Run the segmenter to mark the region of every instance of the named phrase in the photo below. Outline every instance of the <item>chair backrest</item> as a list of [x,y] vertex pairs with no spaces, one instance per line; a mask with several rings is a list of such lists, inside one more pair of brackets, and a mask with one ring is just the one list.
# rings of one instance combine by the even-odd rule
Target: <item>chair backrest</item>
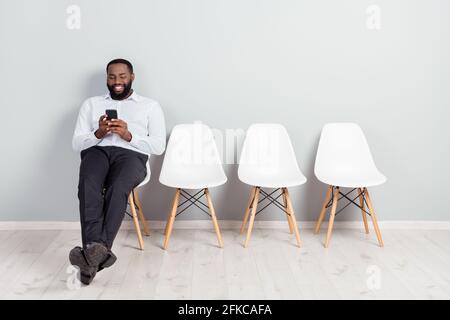
[[316,158],[314,171],[319,180],[323,177],[331,175],[337,175],[341,176],[347,173],[358,174],[363,174],[378,171],[373,160],[369,147],[363,132],[359,125],[355,123],[329,123],[324,126],[322,130],[317,153]]
[[[217,185],[226,182],[226,176],[223,169],[219,153],[211,129],[204,124],[196,122],[192,124],[180,124],[175,126],[172,131],[169,139],[159,179],[161,183],[171,186],[175,186],[180,181],[189,182],[188,186],[182,186],[188,188],[190,184],[192,187],[200,185],[204,182],[207,184]],[[208,188],[208,185],[203,186]]]
[[250,177],[256,175],[277,175],[292,172],[300,172],[290,138],[285,127],[280,124],[268,123],[259,123],[250,125],[247,131],[240,158],[238,171],[238,175],[241,181],[246,181]]

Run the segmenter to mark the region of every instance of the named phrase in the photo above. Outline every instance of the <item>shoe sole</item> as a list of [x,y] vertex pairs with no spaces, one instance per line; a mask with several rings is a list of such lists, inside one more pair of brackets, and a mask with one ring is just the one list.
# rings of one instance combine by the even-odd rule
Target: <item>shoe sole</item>
[[113,253],[109,251],[108,253],[108,257],[100,264],[98,270],[96,271],[100,271],[106,268],[110,267],[116,262],[117,258],[114,253]]
[[83,254],[82,255],[81,249],[80,247],[76,247],[70,251],[69,256],[69,260],[72,265],[79,267],[80,270],[88,269],[90,267],[86,261]]
[[88,285],[91,283],[94,278],[96,274],[96,270],[90,266],[88,264],[82,252],[80,247],[75,247],[77,248],[72,249],[69,254],[69,260],[72,265],[78,267],[79,269],[79,279],[83,284]]

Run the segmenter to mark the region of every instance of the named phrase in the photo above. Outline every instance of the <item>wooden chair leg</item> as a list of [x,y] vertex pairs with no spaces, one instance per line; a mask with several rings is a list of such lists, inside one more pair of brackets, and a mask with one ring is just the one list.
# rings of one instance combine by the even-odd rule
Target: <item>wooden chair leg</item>
[[172,230],[178,206],[179,201],[180,189],[177,189],[173,199],[172,207],[170,213],[166,227],[165,238],[163,246],[165,250],[166,249],[167,249]]
[[367,188],[364,188],[364,194],[367,201],[367,203],[374,227],[380,247],[383,247],[384,245],[381,235],[376,216]]
[[143,226],[144,234],[146,236],[150,236],[148,224],[146,220],[139,197],[138,193],[135,188],[133,191],[135,201],[138,208],[138,212],[139,218]]
[[326,206],[328,203],[330,199],[332,190],[332,186],[329,186],[326,192],[325,198],[323,202],[322,206],[316,226],[314,232],[316,235],[319,231],[324,218],[326,211]]
[[243,221],[241,226],[240,233],[241,234],[243,233],[247,224],[249,216],[251,204],[252,204],[255,193],[256,187],[252,187],[251,191],[250,192],[250,196],[247,207],[246,208]]
[[287,188],[283,188],[283,193],[285,194],[287,205],[288,210],[289,214],[287,219],[291,221],[292,228],[293,227],[297,242],[298,247],[302,246],[301,245],[300,235],[299,232],[297,224],[295,215],[289,193]]
[[132,219],[134,224],[138,239],[139,246],[140,250],[144,250],[144,243],[143,241],[139,223],[138,218],[136,211],[135,204],[133,199],[132,192],[130,192],[128,199],[130,206],[132,214]]
[[333,194],[333,201],[331,209],[329,222],[328,227],[328,229],[325,242],[325,248],[328,248],[334,222],[337,205],[339,193],[339,187],[336,187]]
[[[167,234],[168,229],[171,216],[172,212],[172,210],[170,210],[167,216],[166,224],[164,232],[164,236],[168,235]],[[173,200],[175,199],[174,197],[172,201],[175,201]],[[175,197],[175,195],[173,196]],[[177,205],[178,207],[178,204]]]
[[289,211],[287,203],[286,195],[284,191],[285,190],[282,190],[282,194],[283,200],[284,208],[286,211],[286,215],[288,222],[290,234],[292,234],[294,232],[294,228],[291,221],[289,213]]
[[223,248],[223,242],[220,231],[218,223],[215,212],[210,194],[208,189],[206,188],[204,189],[205,193],[207,200],[207,201],[213,224],[217,237],[219,244],[220,247]]
[[168,227],[169,227],[169,223],[171,215],[171,211],[169,211],[166,221],[166,224],[164,232],[164,236],[167,235]]
[[258,187],[256,187],[255,191],[255,195],[254,195],[252,207],[250,215],[250,220],[247,232],[246,241],[245,239],[244,247],[247,247],[251,234],[253,226],[257,208],[259,197],[260,188]]
[[369,231],[367,219],[366,213],[364,210],[365,208],[363,194],[363,189],[359,188],[358,187],[359,199],[360,205],[362,209],[361,210],[366,235],[367,234],[369,233]]

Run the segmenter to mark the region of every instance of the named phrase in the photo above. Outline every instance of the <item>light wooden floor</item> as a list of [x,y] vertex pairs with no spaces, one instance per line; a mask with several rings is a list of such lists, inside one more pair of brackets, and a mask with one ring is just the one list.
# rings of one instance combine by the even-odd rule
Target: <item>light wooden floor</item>
[[319,237],[314,235],[311,229],[301,229],[303,248],[295,247],[295,238],[283,229],[255,229],[249,246],[246,250],[242,245],[244,238],[235,230],[222,230],[225,248],[218,249],[214,230],[197,230],[175,229],[167,252],[161,249],[163,237],[162,230],[152,230],[151,236],[145,238],[146,248],[144,252],[136,249],[137,241],[133,230],[122,230],[116,239],[114,250],[119,259],[114,266],[99,273],[90,286],[77,288],[73,272],[68,261],[68,252],[74,245],[79,245],[80,237],[79,231],[70,230],[54,231],[0,231],[0,298],[5,299],[343,299],[450,299],[450,231],[398,230],[382,230],[385,243],[385,248],[378,247],[373,229],[367,237],[362,231],[349,229],[335,229],[329,249],[323,248],[324,230]]

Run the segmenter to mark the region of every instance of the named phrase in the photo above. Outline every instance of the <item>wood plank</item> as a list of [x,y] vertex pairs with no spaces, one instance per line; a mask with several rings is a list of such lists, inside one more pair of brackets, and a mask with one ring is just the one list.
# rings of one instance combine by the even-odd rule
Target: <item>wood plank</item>
[[[280,240],[274,237],[276,233],[281,233],[277,230],[265,229],[255,229],[253,234],[260,234],[263,240],[261,244],[253,245],[249,248],[255,262],[264,292],[265,298],[270,299],[299,299],[303,298],[300,288],[292,281],[294,275],[283,252],[282,247],[290,244],[283,240]],[[297,248],[296,256],[300,254],[301,249]],[[286,233],[282,232],[283,236],[286,237]]]
[[[303,233],[303,237],[305,244],[301,249],[292,245],[288,245],[286,237],[280,232],[276,230],[272,236],[276,240],[283,242],[281,248],[292,271],[293,275],[292,280],[296,285],[303,299],[338,299],[342,298],[335,285],[330,279],[318,257],[324,255],[324,249],[320,242],[319,237],[313,234],[312,230],[306,229]],[[310,243],[317,243],[312,247]]]
[[[341,298],[344,299],[374,299],[375,295],[367,289],[366,284],[358,270],[353,267],[351,261],[344,256],[343,251],[339,244],[335,244],[329,248],[324,248],[318,236],[316,236],[316,241],[312,241],[307,245],[313,252],[315,258],[324,271],[323,275],[331,282]],[[334,229],[333,234],[339,231]],[[345,249],[351,250],[351,246]]]
[[[447,245],[450,239],[450,232],[443,230],[388,230],[384,231],[385,247],[380,248],[372,235],[365,234],[364,230],[338,229],[333,232],[334,245],[328,249],[324,249],[318,236],[314,235],[312,229],[305,229],[302,237],[305,244],[301,249],[292,245],[285,230],[255,228],[252,235],[252,245],[247,248],[242,248],[239,230],[224,230],[221,235],[228,245],[220,250],[210,238],[215,236],[212,228],[207,230],[197,230],[181,229],[174,233],[174,240],[170,251],[164,251],[161,247],[163,230],[155,231],[152,237],[146,238],[147,251],[135,250],[136,240],[134,230],[120,230],[113,249],[119,259],[114,266],[100,272],[91,285],[72,290],[67,286],[69,261],[68,254],[71,248],[80,243],[80,232],[76,230],[52,231],[47,230],[17,231],[0,234],[13,243],[13,250],[0,243],[0,250],[7,254],[0,262],[0,298],[6,299],[337,299],[450,299],[450,249]],[[380,287],[374,288],[369,286],[370,268],[376,268],[380,273]]]
[[130,258],[130,263],[126,274],[122,284],[120,285],[119,298],[122,299],[153,299],[155,296],[156,288],[161,271],[164,253],[161,247],[164,235],[162,230],[155,230],[152,234],[152,236],[147,239],[145,252],[133,252]]
[[67,265],[68,253],[67,243],[78,238],[79,232],[69,231],[63,230],[52,240],[48,246],[30,267],[28,271],[22,274],[12,285],[6,298],[11,299],[39,299],[43,294],[62,268]]
[[12,299],[9,296],[11,289],[23,275],[27,273],[37,276],[39,275],[34,272],[32,267],[35,261],[42,255],[45,250],[61,231],[53,230],[48,230],[42,231],[38,230],[26,231],[18,231],[21,233],[25,233],[25,237],[15,249],[3,262],[0,268],[0,297]]
[[[262,280],[260,277],[251,251],[241,245],[241,236],[234,230],[224,230],[223,235],[227,245],[224,249],[224,254],[225,272],[229,295],[229,299],[265,299],[264,291],[262,285]],[[252,246],[258,246],[264,242],[257,232],[252,239]]]
[[196,231],[191,229],[180,229],[174,232],[170,250],[164,252],[161,270],[160,277],[155,290],[155,299],[191,299],[192,295],[193,249],[193,243],[195,240]]
[[224,252],[225,248],[223,249],[219,248],[211,242],[211,238],[215,236],[213,230],[197,230],[195,234],[195,239],[193,242],[192,279],[192,299],[196,299],[200,300],[205,299],[228,299],[229,297],[225,271]]
[[[373,294],[375,299],[412,299],[415,297],[392,272],[389,267],[385,265],[383,259],[378,259],[370,249],[377,250],[382,248],[377,248],[370,239],[371,237],[362,230],[357,230],[341,229],[336,231],[334,237],[338,247],[350,265],[357,271],[362,282],[362,290],[369,291]],[[381,278],[373,278],[379,276]]]
[[382,280],[385,278],[384,273],[388,272],[392,273],[392,277],[397,279],[409,292],[415,299],[433,299],[437,298],[448,297],[444,291],[436,284],[429,280],[429,274],[418,265],[407,248],[402,243],[398,241],[396,235],[400,235],[406,232],[415,232],[417,231],[397,230],[385,230],[384,235],[386,242],[384,247],[380,248],[378,244],[372,240],[358,241],[354,242],[353,246],[363,246],[367,253],[365,256],[370,258],[377,263],[374,264],[379,266],[383,272],[381,285],[386,285],[386,280]]

